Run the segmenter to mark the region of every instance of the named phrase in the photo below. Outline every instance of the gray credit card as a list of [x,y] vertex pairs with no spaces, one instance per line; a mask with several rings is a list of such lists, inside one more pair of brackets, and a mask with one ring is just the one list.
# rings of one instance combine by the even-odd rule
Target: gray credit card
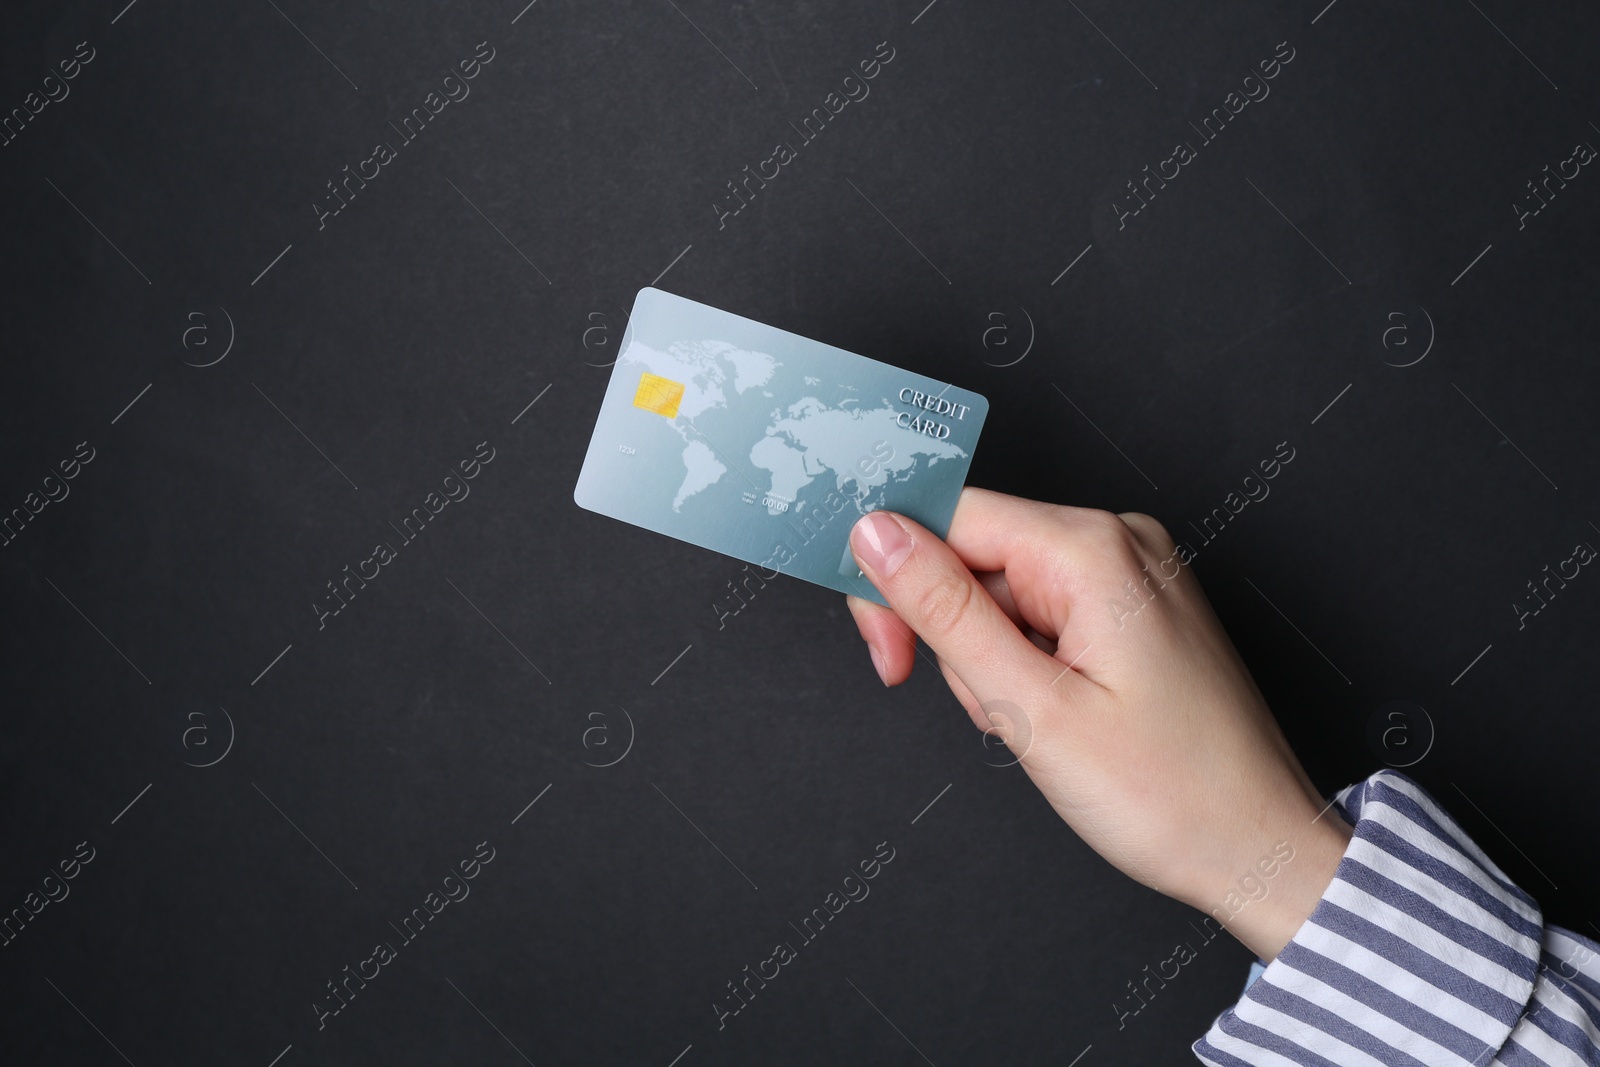
[[943,537],[947,532],[989,405],[976,393],[649,287],[638,292],[573,497],[589,510],[836,590],[884,602],[855,564],[848,547],[849,529],[866,512],[883,507],[907,515]]

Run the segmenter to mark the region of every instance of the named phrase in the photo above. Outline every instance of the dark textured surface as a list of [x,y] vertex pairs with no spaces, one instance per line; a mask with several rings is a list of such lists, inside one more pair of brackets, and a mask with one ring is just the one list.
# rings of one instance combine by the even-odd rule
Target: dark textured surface
[[[1600,810],[1582,801],[1597,739],[1590,695],[1600,581],[1585,570],[1521,628],[1514,604],[1596,530],[1595,245],[1600,179],[1588,165],[1520,228],[1514,204],[1596,130],[1593,7],[1427,2],[1403,11],[1356,1],[1119,9],[1115,5],[571,3],[247,3],[97,2],[6,13],[0,107],[67,86],[0,149],[5,358],[3,510],[64,490],[0,547],[0,593],[7,610],[2,909],[21,908],[83,841],[94,858],[0,949],[6,1060],[21,1063],[515,1063],[986,1062],[1174,1065],[1243,982],[1248,953],[1219,939],[1119,1030],[1127,983],[1193,936],[1188,910],[1133,885],[1077,841],[1015,768],[1004,770],[926,663],[902,690],[882,691],[839,596],[789,580],[774,583],[717,628],[738,563],[576,509],[570,495],[631,296],[669,266],[661,287],[983,392],[994,405],[972,483],[1045,499],[1155,514],[1196,548],[1205,585],[1318,783],[1329,790],[1425,750],[1426,720],[1387,718],[1392,699],[1426,708],[1433,746],[1409,768],[1559,922],[1592,933]],[[712,1005],[884,841],[895,853],[871,887],[720,1032]],[[885,40],[895,58],[746,209],[717,223],[727,189]],[[345,609],[318,622],[327,582],[356,566],[483,441],[495,458]],[[494,58],[336,217],[312,206],[482,41]],[[1188,533],[1283,441],[1296,457],[1209,545]],[[1295,57],[1211,144],[1192,129],[1285,40]],[[412,943],[393,928],[483,842],[494,856]],[[1183,139],[1197,157],[1120,230],[1115,202]],[[327,984],[386,940],[397,957],[319,1030]],[[95,52],[69,83],[43,81],[83,40]],[[82,441],[94,456],[69,483],[43,481]]]

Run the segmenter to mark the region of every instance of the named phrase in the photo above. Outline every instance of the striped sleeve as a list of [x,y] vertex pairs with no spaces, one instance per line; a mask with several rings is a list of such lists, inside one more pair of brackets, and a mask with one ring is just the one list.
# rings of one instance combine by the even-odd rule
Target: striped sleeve
[[1355,830],[1327,891],[1293,939],[1192,1048],[1201,1061],[1214,1067],[1313,1065],[1317,1067],[1396,1065],[1407,1067],[1537,1067],[1600,1066],[1600,944],[1544,922],[1539,906],[1485,855],[1428,793],[1405,775],[1388,769],[1342,791],[1335,801]]

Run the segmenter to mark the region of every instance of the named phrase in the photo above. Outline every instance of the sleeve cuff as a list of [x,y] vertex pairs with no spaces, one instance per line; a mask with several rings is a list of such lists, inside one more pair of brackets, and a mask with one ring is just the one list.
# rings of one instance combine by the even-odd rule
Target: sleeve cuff
[[1483,1065],[1503,1046],[1528,1004],[1538,973],[1544,922],[1537,903],[1506,877],[1423,788],[1401,773],[1385,769],[1339,793],[1335,803],[1355,830],[1331,883],[1305,924],[1192,1049],[1203,1062],[1226,1067],[1248,1064],[1325,1064]]

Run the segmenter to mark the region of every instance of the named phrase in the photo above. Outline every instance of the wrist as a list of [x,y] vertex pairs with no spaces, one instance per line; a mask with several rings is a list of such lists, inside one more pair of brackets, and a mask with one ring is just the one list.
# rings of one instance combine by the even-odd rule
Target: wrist
[[1294,860],[1286,865],[1264,899],[1241,912],[1229,928],[1236,938],[1263,960],[1270,961],[1281,952],[1313,912],[1331,883],[1351,839],[1352,827],[1331,807],[1304,832],[1296,835]]
[[1259,839],[1253,851],[1247,850],[1219,873],[1209,890],[1186,901],[1203,911],[1261,959],[1270,961],[1284,948],[1314,910],[1332,881],[1351,839],[1352,827],[1331,807],[1313,821]]

